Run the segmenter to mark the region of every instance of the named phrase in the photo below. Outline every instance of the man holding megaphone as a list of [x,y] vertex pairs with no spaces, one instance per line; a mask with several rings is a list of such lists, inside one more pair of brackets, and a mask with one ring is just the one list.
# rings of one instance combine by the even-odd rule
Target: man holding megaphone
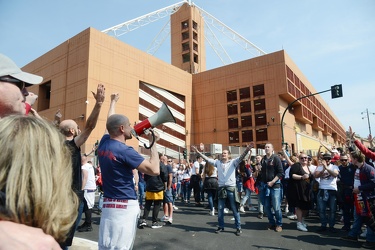
[[[145,174],[153,176],[159,175],[160,170],[159,165],[160,164],[156,144],[154,144],[150,147],[151,155],[149,159],[145,159],[136,151],[131,147],[126,145],[126,140],[132,138],[132,130],[129,119],[125,115],[115,114],[115,105],[119,98],[119,94],[111,94],[111,101],[106,124],[106,133],[102,138],[98,147],[98,156],[101,169],[104,195],[99,232],[99,249],[132,249],[136,232],[137,221],[140,211],[136,193],[137,183],[137,169]],[[157,132],[153,131],[153,138],[150,137],[150,142],[159,140],[160,136]]]

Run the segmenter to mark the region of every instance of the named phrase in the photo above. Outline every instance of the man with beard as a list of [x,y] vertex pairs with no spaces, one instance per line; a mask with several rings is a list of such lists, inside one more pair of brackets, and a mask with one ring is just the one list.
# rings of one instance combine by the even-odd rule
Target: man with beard
[[85,143],[93,130],[96,126],[99,116],[100,111],[105,98],[105,90],[104,85],[98,83],[97,91],[96,93],[92,92],[94,97],[96,101],[95,105],[91,113],[86,122],[86,124],[82,131],[79,128],[76,122],[70,119],[62,121],[59,126],[61,132],[65,137],[66,141],[65,142],[69,148],[72,154],[73,182],[72,187],[78,197],[80,201],[78,209],[78,215],[76,219],[76,222],[71,231],[66,241],[61,245],[63,249],[67,249],[67,247],[72,245],[72,241],[77,227],[81,219],[82,214],[84,205],[84,191],[82,188],[82,180],[81,157],[81,151],[80,147]]

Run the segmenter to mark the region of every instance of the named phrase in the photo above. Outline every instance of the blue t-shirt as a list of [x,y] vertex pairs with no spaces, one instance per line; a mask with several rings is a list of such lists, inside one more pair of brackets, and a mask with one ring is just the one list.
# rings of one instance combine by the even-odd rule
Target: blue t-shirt
[[145,159],[140,155],[131,147],[127,146],[127,145],[116,140],[112,140],[108,134],[105,134],[102,138],[98,147],[98,156],[101,170],[103,185],[104,196],[108,198],[126,200],[137,200],[137,196],[134,185],[132,170],[137,168]]

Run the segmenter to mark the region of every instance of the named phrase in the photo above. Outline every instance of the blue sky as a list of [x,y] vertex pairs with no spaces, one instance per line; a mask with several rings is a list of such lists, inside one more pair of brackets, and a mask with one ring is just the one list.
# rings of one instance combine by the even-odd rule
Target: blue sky
[[[322,96],[347,130],[350,124],[354,131],[367,138],[369,132],[367,118],[360,114],[368,108],[370,113],[375,113],[373,102],[375,85],[375,0],[286,0],[282,1],[278,0],[195,0],[194,3],[263,50],[268,53],[284,49],[298,66],[317,91],[325,90],[336,84],[343,84],[344,98],[331,99],[329,91]],[[0,11],[1,15],[0,26],[1,33],[0,44],[0,52],[10,57],[21,67],[89,27],[103,30],[179,2],[170,0],[139,0],[135,1],[125,0],[67,0],[61,1],[39,0],[14,0],[10,1],[0,0]],[[145,51],[169,19],[166,17],[158,21],[119,37],[119,39],[135,47]],[[234,62],[251,58],[252,55],[240,49],[238,45],[219,33],[218,38]],[[170,61],[170,41],[166,41],[154,55],[168,62]],[[220,59],[208,51],[208,68],[222,66]],[[375,134],[375,115],[369,114],[372,134]]]

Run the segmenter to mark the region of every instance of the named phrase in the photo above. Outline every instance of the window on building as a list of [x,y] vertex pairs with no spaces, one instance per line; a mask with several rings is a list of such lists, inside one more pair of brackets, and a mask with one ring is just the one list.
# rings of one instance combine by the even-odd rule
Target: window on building
[[234,115],[238,114],[237,105],[238,104],[228,104],[227,107],[228,115]]
[[196,54],[192,55],[194,56],[194,62],[197,63],[198,63],[198,55]]
[[241,116],[241,127],[248,127],[252,126],[252,116]]
[[239,143],[239,132],[237,131],[233,131],[235,132],[229,132],[229,143]]
[[242,88],[239,90],[240,94],[240,99],[245,99],[250,98],[250,88],[248,87],[244,88]]
[[257,111],[265,110],[266,109],[265,104],[265,99],[261,99],[257,100],[254,100],[254,110]]
[[267,128],[263,128],[261,129],[257,129],[256,132],[256,140],[259,141],[264,141],[268,140]]
[[182,51],[185,52],[189,51],[189,43],[187,42],[185,43],[183,43],[182,46]]
[[193,39],[196,41],[198,41],[198,36],[196,32],[193,32]]
[[242,142],[249,142],[253,141],[253,131],[251,130],[244,130],[246,131],[242,131]]
[[265,125],[267,124],[267,120],[265,112],[264,114],[259,114],[255,115],[255,125],[258,126]]
[[228,118],[228,128],[231,129],[238,129],[238,118]]
[[45,83],[39,85],[38,98],[38,112],[48,109],[49,109],[50,105],[51,86],[51,81],[49,81]]
[[235,90],[230,90],[232,91],[227,91],[227,102],[236,101],[237,99],[237,91]]
[[198,44],[197,43],[193,43],[193,50],[196,52],[198,52]]
[[185,22],[184,20],[181,24],[181,29],[183,30],[188,28],[189,26],[189,22],[187,19]]
[[245,102],[241,102],[240,104],[240,108],[242,114],[243,113],[251,112],[251,102],[249,101]]
[[190,39],[189,38],[189,32],[183,32],[182,35],[182,40]]
[[257,85],[253,86],[253,95],[254,97],[261,96],[265,94],[264,89],[264,84],[259,84],[261,85]]
[[190,62],[190,53],[187,53],[182,55],[183,63],[188,62]]
[[192,21],[193,25],[193,29],[198,30],[198,24],[194,21]]

